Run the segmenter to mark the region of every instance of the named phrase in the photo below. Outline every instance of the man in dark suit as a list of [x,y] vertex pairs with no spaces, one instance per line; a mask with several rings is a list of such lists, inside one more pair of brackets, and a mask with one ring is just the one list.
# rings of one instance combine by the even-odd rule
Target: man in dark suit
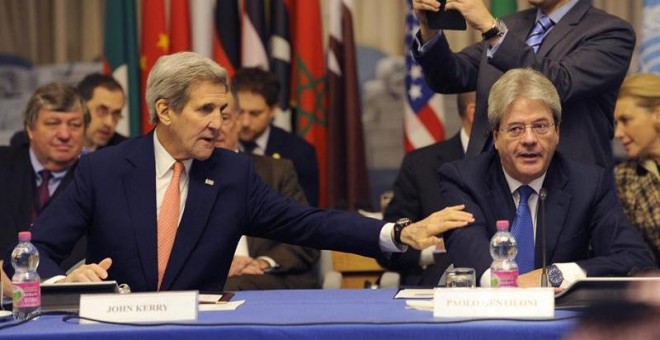
[[241,111],[239,121],[241,126],[241,130],[239,135],[243,150],[248,153],[290,159],[294,164],[300,183],[311,206],[318,206],[319,198],[319,173],[316,152],[313,146],[298,136],[288,132],[271,124],[278,104],[278,97],[281,86],[276,75],[270,72],[255,67],[238,69],[232,80],[232,91],[237,93]]
[[[146,101],[155,130],[146,135],[90,154],[80,159],[73,181],[57,201],[39,217],[32,229],[33,242],[40,252],[39,274],[48,280],[61,282],[96,281],[109,278],[129,285],[132,291],[181,290],[221,290],[224,286],[237,243],[241,235],[261,237],[294,244],[358,253],[365,256],[379,257],[385,252],[401,251],[408,245],[421,249],[437,242],[436,234],[465,225],[472,220],[470,214],[461,211],[434,215],[406,227],[362,217],[350,212],[328,211],[302,206],[290,199],[284,198],[259,179],[249,158],[231,151],[214,148],[222,124],[220,112],[227,105],[228,87],[226,71],[209,59],[192,52],[181,52],[159,58],[151,70],[147,81]],[[74,243],[87,232],[87,263],[62,278],[58,264],[69,252]],[[4,268],[10,275],[14,271],[5,262]]]
[[[440,4],[435,0],[414,0],[413,6],[421,24],[419,33],[412,49],[415,57],[422,67],[427,82],[431,88],[440,93],[453,93],[477,90],[476,114],[467,155],[476,155],[490,147],[491,140],[487,117],[487,96],[492,85],[503,73],[513,68],[530,67],[543,73],[556,85],[561,99],[564,115],[562,126],[562,141],[559,146],[559,151],[572,158],[606,167],[613,166],[611,143],[613,136],[613,113],[617,92],[627,72],[635,44],[635,34],[629,23],[593,7],[590,0],[529,0],[534,8],[518,12],[497,20],[487,10],[482,0],[464,0],[447,2],[446,8],[459,10],[471,27],[483,33],[484,40],[466,48],[456,54],[452,52],[443,33],[428,28],[425,10],[438,11]],[[538,20],[543,26],[536,26]]]
[[[224,291],[267,289],[293,289],[314,288],[318,287],[317,276],[314,269],[320,255],[319,250],[277,242],[263,238],[242,236],[239,242],[229,272]],[[282,196],[291,198],[302,205],[307,205],[304,193],[298,182],[293,163],[287,159],[279,159],[251,154],[251,158],[255,161],[255,171],[260,178],[272,188],[278,191]],[[238,152],[239,148],[239,131],[238,116],[240,111],[236,102],[236,96],[233,92],[229,97],[228,105],[222,113],[223,123],[215,146]]]
[[[462,122],[462,129],[455,135],[449,139],[411,152],[404,157],[399,174],[393,186],[394,195],[384,214],[384,220],[394,222],[401,218],[407,218],[413,221],[421,220],[435,211],[441,210],[444,206],[440,199],[438,170],[442,164],[464,158],[475,110],[475,92],[457,94],[457,104],[458,112]],[[393,254],[389,260],[380,264],[389,269],[399,272],[401,276],[401,284],[408,286],[436,286],[446,269],[451,263],[445,251],[444,242],[420,251],[412,249],[400,254]]]
[[[17,235],[19,231],[29,230],[35,218],[60,195],[73,178],[73,171],[77,163],[82,147],[86,117],[83,100],[76,90],[67,84],[53,83],[38,88],[30,99],[24,113],[24,126],[29,138],[28,144],[12,147],[0,147],[0,253],[3,257],[10,252],[17,241]],[[67,269],[84,257],[84,245],[80,244],[68,259],[62,263],[62,268]]]
[[[83,149],[84,153],[93,151],[108,146],[116,145],[128,138],[115,131],[118,123],[122,116],[122,110],[125,104],[125,95],[122,86],[111,76],[98,73],[92,73],[84,77],[77,86],[78,91],[85,102],[90,116],[90,122],[86,128]],[[15,146],[28,144],[28,138],[24,131],[19,131],[13,135],[10,141],[10,145]]]
[[[558,93],[552,83],[539,72],[529,69],[515,69],[507,72],[493,85],[489,97],[489,117],[496,151],[491,151],[478,156],[446,164],[440,170],[440,200],[446,204],[464,204],[477,220],[467,227],[445,233],[446,247],[455,266],[474,268],[483,286],[489,286],[491,257],[489,250],[489,240],[496,231],[496,220],[512,220],[511,231],[518,243],[518,252],[515,259],[520,268],[519,286],[539,286],[544,247],[547,256],[549,282],[555,287],[566,287],[576,280],[589,276],[623,276],[655,266],[650,251],[635,228],[628,221],[616,196],[611,170],[571,160],[555,151],[558,144],[562,110]],[[545,203],[545,222],[537,213]],[[542,240],[544,231],[546,240],[544,246]]]

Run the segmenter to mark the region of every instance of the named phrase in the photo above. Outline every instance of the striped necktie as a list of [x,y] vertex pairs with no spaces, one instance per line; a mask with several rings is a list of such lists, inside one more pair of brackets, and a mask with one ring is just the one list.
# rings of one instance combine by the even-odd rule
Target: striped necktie
[[533,270],[535,266],[534,264],[535,254],[533,223],[530,208],[528,204],[529,199],[534,190],[525,184],[517,189],[520,197],[520,201],[518,207],[511,231],[517,242],[518,248],[518,252],[515,259],[519,267],[519,274],[524,274]]
[[546,36],[550,29],[553,27],[554,23],[549,17],[545,15],[541,15],[537,21],[526,41],[526,44],[531,47],[534,51],[536,53]]

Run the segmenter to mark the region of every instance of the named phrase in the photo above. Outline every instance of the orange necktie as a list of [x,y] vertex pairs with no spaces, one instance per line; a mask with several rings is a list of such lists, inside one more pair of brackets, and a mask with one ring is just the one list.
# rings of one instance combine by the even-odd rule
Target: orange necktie
[[162,281],[170,255],[175,238],[178,225],[180,209],[180,191],[179,187],[180,177],[184,167],[183,163],[178,161],[174,163],[174,172],[170,183],[167,188],[161,207],[157,222],[158,252],[158,291],[160,289]]

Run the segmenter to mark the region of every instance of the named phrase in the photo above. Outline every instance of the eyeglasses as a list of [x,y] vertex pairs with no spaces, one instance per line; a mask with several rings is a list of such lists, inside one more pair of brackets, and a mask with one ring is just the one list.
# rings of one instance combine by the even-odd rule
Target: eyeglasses
[[525,131],[529,126],[536,135],[545,135],[555,123],[543,122],[536,122],[528,125],[522,124],[513,124],[506,128],[499,129],[499,131],[505,132],[509,137],[514,138],[520,137]]

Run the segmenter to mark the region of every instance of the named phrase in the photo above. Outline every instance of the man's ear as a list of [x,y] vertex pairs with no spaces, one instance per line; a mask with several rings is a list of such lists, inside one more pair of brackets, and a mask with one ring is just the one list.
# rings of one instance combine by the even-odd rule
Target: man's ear
[[172,111],[166,99],[160,99],[156,102],[155,107],[156,114],[158,117],[159,123],[161,123],[165,125],[169,125],[171,122],[171,118],[173,114],[173,109]]

